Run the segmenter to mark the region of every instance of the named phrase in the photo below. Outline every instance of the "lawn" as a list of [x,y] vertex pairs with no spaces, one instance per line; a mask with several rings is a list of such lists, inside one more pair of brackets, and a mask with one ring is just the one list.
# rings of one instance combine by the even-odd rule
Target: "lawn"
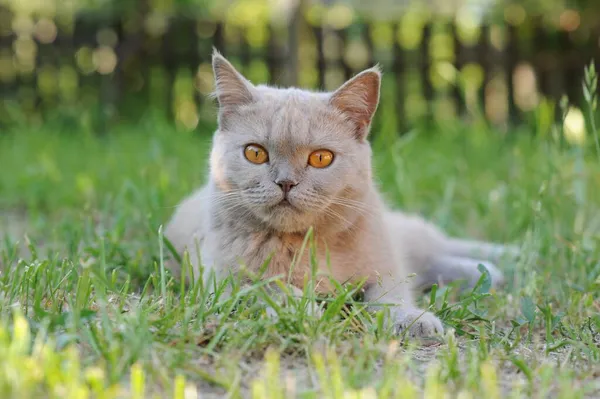
[[425,215],[454,235],[520,244],[523,255],[518,262],[501,265],[509,283],[493,292],[484,277],[473,291],[460,291],[458,286],[443,287],[421,296],[421,306],[431,306],[447,327],[446,336],[425,344],[396,337],[382,327],[380,315],[370,315],[346,292],[319,318],[295,310],[305,301],[314,301],[312,294],[279,309],[279,318],[269,318],[259,300],[266,294],[260,284],[236,290],[232,299],[208,298],[201,283],[185,286],[162,266],[160,255],[169,249],[160,240],[160,225],[165,223],[179,200],[205,180],[211,130],[203,127],[191,134],[151,116],[138,124],[122,126],[102,136],[64,126],[16,127],[0,135],[0,392],[1,398],[168,398],[214,397],[293,398],[401,398],[600,397],[600,161],[593,144],[583,149],[535,136],[532,128],[515,129],[505,133],[455,122],[398,136],[382,124],[374,142],[376,176],[390,204]]

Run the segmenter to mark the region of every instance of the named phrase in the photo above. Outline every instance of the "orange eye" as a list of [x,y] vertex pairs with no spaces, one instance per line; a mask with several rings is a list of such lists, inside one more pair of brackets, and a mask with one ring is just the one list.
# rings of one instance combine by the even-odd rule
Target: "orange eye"
[[319,168],[324,168],[330,165],[333,161],[334,155],[331,151],[322,149],[324,150],[319,150],[312,152],[309,156],[308,162],[312,167]]
[[251,162],[255,164],[262,164],[268,161],[268,154],[266,150],[262,147],[256,144],[250,144],[245,147],[244,153],[245,157]]

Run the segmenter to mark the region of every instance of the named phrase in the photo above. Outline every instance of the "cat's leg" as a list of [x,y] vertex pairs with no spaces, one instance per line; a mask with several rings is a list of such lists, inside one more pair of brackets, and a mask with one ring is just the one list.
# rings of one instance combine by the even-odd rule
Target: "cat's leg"
[[449,255],[439,255],[432,258],[429,265],[418,275],[415,281],[415,287],[420,290],[428,290],[433,284],[444,285],[459,280],[464,280],[469,287],[473,287],[482,275],[477,266],[481,264],[487,269],[490,274],[492,286],[497,287],[504,283],[503,273],[498,269],[494,263],[486,260],[478,259]]
[[512,245],[504,245],[481,241],[455,238],[445,238],[442,245],[438,246],[438,251],[427,260],[425,266],[418,274],[415,285],[422,290],[430,288],[432,284],[446,284],[458,280],[465,280],[469,287],[473,287],[481,277],[481,273],[478,268],[481,263],[489,271],[493,287],[498,287],[504,283],[504,277],[502,271],[494,264],[503,260],[513,260],[519,257],[519,247]]
[[445,239],[444,248],[444,252],[448,255],[467,258],[480,259],[488,260],[493,262],[497,262],[503,259],[509,259],[513,260],[519,257],[520,253],[520,248],[515,245],[505,245],[482,241],[465,239],[460,239],[449,237]]
[[503,281],[502,272],[494,265],[504,258],[516,258],[519,253],[519,248],[515,246],[498,244],[487,242],[449,237],[442,229],[420,217],[413,215],[408,215],[398,212],[392,212],[387,215],[387,220],[391,235],[396,242],[403,244],[411,261],[412,271],[416,273],[415,285],[420,289],[430,288],[432,284],[448,283],[457,280],[466,280],[469,285],[474,285],[482,275],[477,266],[482,263],[489,270],[494,286],[500,285]]
[[519,248],[515,246],[503,245],[487,242],[449,237],[442,229],[420,217],[413,215],[408,215],[398,212],[392,212],[387,215],[387,221],[392,238],[405,247],[408,256],[411,260],[412,269],[417,275],[418,286],[430,285],[441,281],[449,282],[460,278],[476,282],[482,274],[477,267],[481,263],[487,266],[492,276],[493,284],[500,283],[502,275],[500,271],[494,264],[505,258],[513,258],[518,256]]
[[365,300],[373,304],[368,307],[372,310],[378,310],[385,305],[392,305],[390,308],[390,317],[386,322],[393,323],[394,333],[401,334],[406,333],[412,337],[429,337],[443,333],[444,330],[441,322],[433,313],[420,309],[415,305],[413,300],[409,281],[395,279],[391,276],[381,276],[380,281],[371,284],[366,287],[365,294]]

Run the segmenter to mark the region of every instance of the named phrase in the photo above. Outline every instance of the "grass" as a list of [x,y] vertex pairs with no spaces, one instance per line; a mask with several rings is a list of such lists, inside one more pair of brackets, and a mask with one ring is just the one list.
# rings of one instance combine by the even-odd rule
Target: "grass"
[[454,235],[520,243],[525,255],[518,263],[501,265],[508,276],[508,285],[491,293],[485,277],[473,291],[460,292],[456,286],[442,287],[420,298],[423,306],[431,306],[449,330],[440,341],[423,345],[394,336],[382,326],[380,315],[367,315],[345,288],[320,319],[302,310],[315,299],[307,289],[307,299],[289,299],[287,306],[277,307],[279,319],[268,318],[259,299],[268,299],[260,283],[248,288],[236,287],[232,299],[208,298],[201,282],[185,287],[161,265],[159,231],[180,199],[204,181],[211,131],[190,134],[151,118],[135,126],[124,126],[105,136],[22,126],[0,136],[0,211],[2,242],[0,246],[0,397],[5,398],[61,397],[76,398],[208,397],[301,398],[403,398],[598,397],[600,393],[600,166],[594,148],[570,147],[532,136],[526,127],[503,136],[452,122],[431,134],[416,133],[393,139],[384,136],[374,144],[376,175],[382,189],[393,205],[426,215]]

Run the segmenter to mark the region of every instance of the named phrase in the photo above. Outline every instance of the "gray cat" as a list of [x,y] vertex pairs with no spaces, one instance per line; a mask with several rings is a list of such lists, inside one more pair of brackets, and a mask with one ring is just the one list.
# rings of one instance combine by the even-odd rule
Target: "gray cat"
[[310,271],[308,254],[302,257],[302,263],[290,267],[309,229],[314,229],[319,265],[317,292],[324,293],[332,291],[331,279],[341,282],[366,281],[365,300],[393,304],[390,320],[398,333],[406,330],[411,336],[429,336],[443,332],[442,324],[436,316],[415,306],[412,291],[463,278],[473,284],[479,279],[478,264],[484,264],[490,273],[494,286],[503,282],[502,274],[493,263],[505,253],[516,254],[516,248],[487,243],[449,238],[436,227],[418,217],[388,210],[372,181],[371,148],[367,139],[372,119],[378,105],[381,73],[377,66],[361,72],[332,93],[318,93],[295,88],[276,88],[252,84],[215,50],[212,61],[216,82],[216,97],[219,103],[218,128],[213,139],[208,183],[181,203],[166,228],[165,234],[179,253],[188,250],[197,276],[199,272],[198,258],[200,254],[205,278],[212,276],[222,278],[238,269],[242,263],[250,270],[257,271],[268,256],[273,255],[264,277],[281,276],[300,289]]

